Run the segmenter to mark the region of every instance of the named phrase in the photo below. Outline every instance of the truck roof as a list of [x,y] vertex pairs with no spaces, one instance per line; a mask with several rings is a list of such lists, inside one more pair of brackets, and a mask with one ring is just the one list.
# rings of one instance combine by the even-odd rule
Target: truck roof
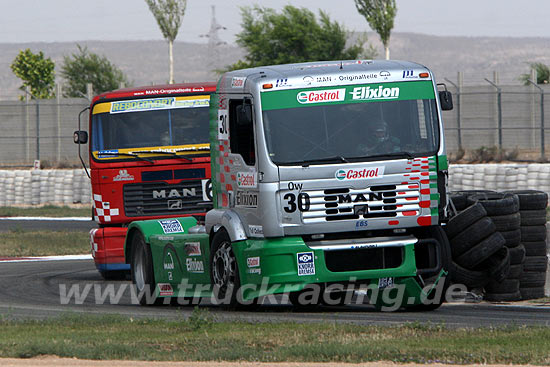
[[92,103],[96,103],[100,100],[106,100],[119,99],[149,97],[157,96],[191,94],[211,93],[216,91],[216,82],[197,82],[195,83],[183,83],[177,84],[155,85],[120,89],[103,93],[94,97]]
[[218,91],[228,93],[246,93],[250,91],[251,85],[247,85],[246,81],[250,81],[254,84],[273,84],[273,89],[283,89],[342,84],[352,84],[376,82],[384,82],[407,81],[419,78],[419,73],[429,73],[428,80],[432,78],[432,74],[428,68],[420,64],[408,61],[390,60],[343,60],[339,61],[325,61],[279,65],[267,66],[238,70],[224,74],[220,82]]

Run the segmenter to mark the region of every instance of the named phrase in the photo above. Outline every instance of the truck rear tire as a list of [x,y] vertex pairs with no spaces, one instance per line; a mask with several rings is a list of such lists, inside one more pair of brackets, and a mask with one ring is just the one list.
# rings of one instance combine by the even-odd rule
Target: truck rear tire
[[154,277],[152,258],[150,247],[146,244],[143,236],[140,232],[136,232],[133,236],[132,241],[131,266],[131,273],[132,281],[136,288],[138,301],[142,305],[159,305],[163,303],[163,298],[158,298],[154,296],[156,285]]

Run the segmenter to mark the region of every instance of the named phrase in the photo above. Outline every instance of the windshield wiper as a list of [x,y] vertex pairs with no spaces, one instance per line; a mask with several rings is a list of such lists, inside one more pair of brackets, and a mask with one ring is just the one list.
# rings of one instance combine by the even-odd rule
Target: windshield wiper
[[150,163],[154,163],[154,161],[152,159],[139,156],[138,154],[121,152],[98,152],[98,158],[102,158],[100,157],[105,155],[116,156],[120,156],[118,155],[129,156],[134,157],[139,159],[142,160],[146,161]]
[[132,154],[141,153],[160,154],[166,154],[187,160],[188,161],[192,161],[192,159],[182,156],[178,155],[174,152],[169,151],[157,150],[142,150],[134,152],[129,152]]
[[413,159],[414,157],[411,153],[404,151],[400,151],[398,152],[393,152],[375,155],[373,155],[365,157],[365,158],[369,159],[374,158],[395,157],[404,157],[409,159]]
[[345,163],[349,163],[349,162],[345,157],[341,156],[335,156],[331,157],[327,157],[323,158],[315,159],[299,162],[300,163],[302,163],[302,167],[308,167],[310,164],[315,163],[331,163],[335,162],[338,163],[342,162]]

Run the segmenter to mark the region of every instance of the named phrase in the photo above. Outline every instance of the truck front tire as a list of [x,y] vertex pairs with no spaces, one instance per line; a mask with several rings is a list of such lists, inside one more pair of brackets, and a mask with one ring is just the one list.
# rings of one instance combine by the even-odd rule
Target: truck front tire
[[136,232],[132,238],[131,267],[131,273],[132,281],[136,288],[138,301],[142,305],[157,305],[162,304],[163,299],[155,297],[154,295],[156,284],[154,277],[152,258],[150,247],[146,244],[143,236],[140,232]]

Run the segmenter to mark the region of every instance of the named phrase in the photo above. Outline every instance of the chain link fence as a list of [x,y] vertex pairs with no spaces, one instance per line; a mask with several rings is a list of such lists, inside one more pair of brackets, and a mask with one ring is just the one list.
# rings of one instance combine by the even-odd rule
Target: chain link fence
[[[454,110],[443,112],[447,148],[451,161],[525,160],[530,161],[547,161],[550,157],[550,121],[545,121],[550,115],[550,103],[544,95],[550,91],[550,85],[499,85],[487,80],[482,80],[485,85],[462,85],[446,79],[447,88],[453,93]],[[0,101],[0,167],[32,166],[35,160],[41,160],[43,167],[79,167],[77,147],[73,142],[72,134],[77,128],[79,112],[90,104],[86,98],[75,98],[69,99],[59,98],[51,100]],[[83,113],[81,124],[82,129],[87,130],[88,122],[88,113]],[[83,149],[84,160],[87,156],[86,149]]]
[[[73,133],[78,127],[78,113],[89,105],[88,99],[64,99],[16,101],[0,101],[0,156],[0,167],[31,166],[35,160],[40,160],[45,167],[70,167],[79,165],[77,147],[73,142]],[[83,114],[81,127],[86,131],[88,124],[88,114]],[[86,148],[82,151],[86,155]]]

